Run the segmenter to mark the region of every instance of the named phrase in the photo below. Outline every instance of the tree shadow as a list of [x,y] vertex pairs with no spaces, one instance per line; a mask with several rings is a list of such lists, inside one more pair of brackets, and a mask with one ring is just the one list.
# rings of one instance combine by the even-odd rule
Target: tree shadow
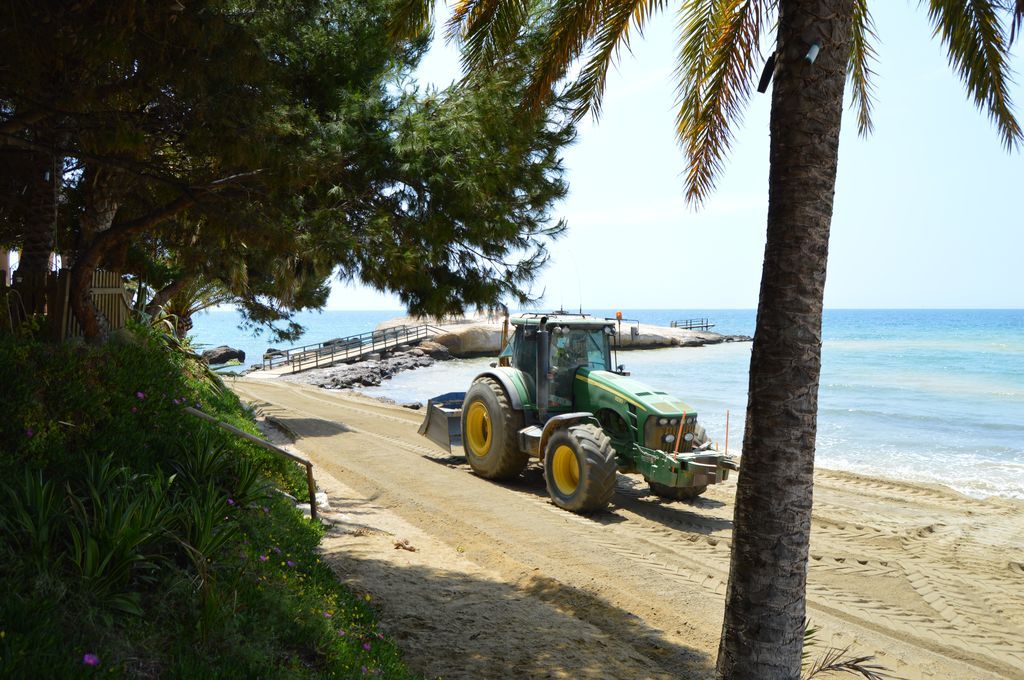
[[[323,552],[341,578],[353,589],[369,593],[381,614],[381,627],[397,641],[411,670],[427,677],[462,678],[598,678],[602,679],[665,678],[705,678],[714,675],[713,660],[706,653],[672,640],[637,616],[601,598],[545,576],[522,577],[517,585],[495,580],[483,574],[449,570],[423,564],[406,564],[373,558],[365,550],[353,551],[340,546]],[[386,549],[387,536],[365,538]]]

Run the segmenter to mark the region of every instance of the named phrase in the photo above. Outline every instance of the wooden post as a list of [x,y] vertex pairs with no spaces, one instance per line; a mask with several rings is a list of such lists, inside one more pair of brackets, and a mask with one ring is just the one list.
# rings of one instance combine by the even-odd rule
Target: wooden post
[[685,424],[687,412],[684,410],[681,417],[676,439],[674,453],[678,453],[683,435],[683,431]]
[[725,453],[728,454],[729,430],[729,421],[730,413],[727,409],[726,420],[725,446]]

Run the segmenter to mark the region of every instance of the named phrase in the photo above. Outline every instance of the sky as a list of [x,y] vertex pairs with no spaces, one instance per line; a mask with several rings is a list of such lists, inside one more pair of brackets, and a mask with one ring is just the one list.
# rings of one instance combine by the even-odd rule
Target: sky
[[[1024,152],[1006,152],[992,123],[968,99],[962,84],[947,64],[943,44],[932,36],[926,10],[911,1],[877,0],[871,5],[878,34],[873,135],[859,138],[851,107],[844,114],[825,303],[830,308],[1024,308],[1024,216],[1018,192],[1024,190]],[[713,195],[700,210],[687,205],[683,197],[684,159],[674,137],[676,19],[665,12],[652,20],[642,39],[636,38],[610,75],[601,118],[582,123],[576,143],[564,155],[570,194],[553,211],[570,225],[568,233],[550,247],[551,261],[531,289],[545,307],[743,309],[756,308],[766,228],[770,93],[752,97]],[[437,38],[417,74],[421,82],[444,86],[459,75],[457,50]],[[336,284],[327,307],[334,309],[398,309],[399,299],[361,287]],[[1012,93],[1018,119],[1024,119],[1024,39],[1015,46],[1011,65],[1017,76]]]

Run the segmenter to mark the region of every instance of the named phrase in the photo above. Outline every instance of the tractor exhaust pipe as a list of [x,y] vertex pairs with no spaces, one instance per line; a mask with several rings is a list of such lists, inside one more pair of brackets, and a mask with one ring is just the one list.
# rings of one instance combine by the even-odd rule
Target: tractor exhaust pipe
[[546,423],[549,398],[550,379],[549,374],[549,332],[546,327],[548,316],[540,318],[538,328],[536,366],[537,402],[539,419],[541,424]]

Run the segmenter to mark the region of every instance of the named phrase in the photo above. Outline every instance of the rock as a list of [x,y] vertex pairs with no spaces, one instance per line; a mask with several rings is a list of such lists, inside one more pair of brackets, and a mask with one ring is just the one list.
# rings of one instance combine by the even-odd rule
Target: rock
[[275,348],[267,348],[264,354],[264,358],[279,357],[288,355],[286,351]]
[[216,365],[225,364],[233,360],[241,362],[245,362],[245,352],[225,345],[204,351],[201,356],[204,362],[210,365]]
[[321,491],[315,494],[315,497],[318,509],[325,510],[330,510],[330,505],[329,500],[327,494]]
[[401,405],[404,408],[412,410],[419,410],[422,408],[422,404],[418,402],[411,402],[409,403],[405,403]]
[[417,348],[427,356],[437,360],[447,360],[451,358],[451,354],[448,348],[440,343],[429,340],[425,340],[420,343]]
[[448,348],[452,356],[461,358],[481,356],[497,356],[501,349],[501,325],[488,323],[474,323],[463,325],[436,336],[434,342],[441,344]]

